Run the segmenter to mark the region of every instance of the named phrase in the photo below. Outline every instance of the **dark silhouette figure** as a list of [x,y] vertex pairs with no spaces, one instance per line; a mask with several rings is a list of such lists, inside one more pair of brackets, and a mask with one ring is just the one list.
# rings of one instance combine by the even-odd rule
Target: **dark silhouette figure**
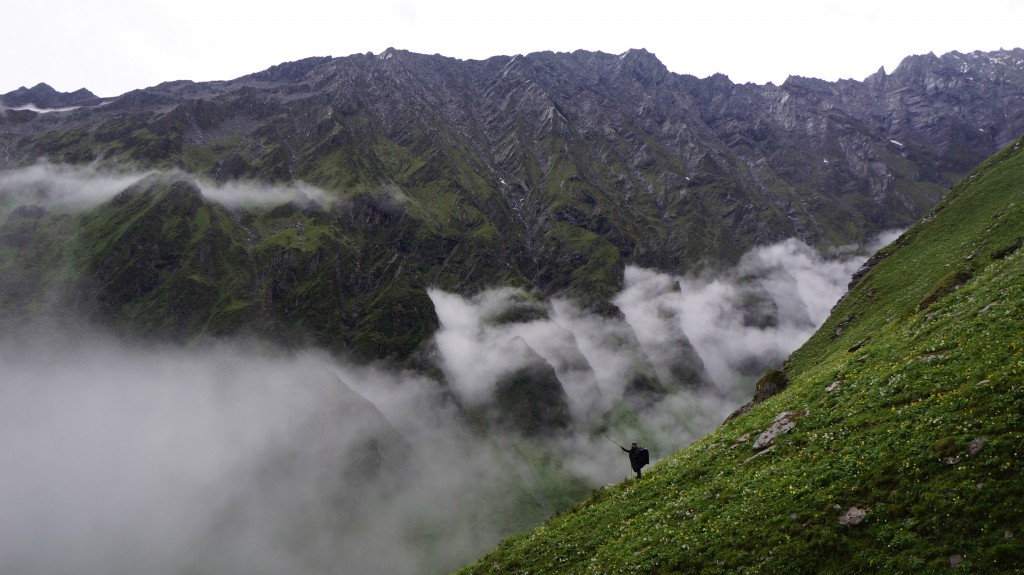
[[641,471],[643,467],[649,463],[649,453],[647,449],[642,447],[639,447],[636,442],[633,442],[628,450],[620,446],[623,451],[629,454],[629,457],[632,469],[635,473],[638,480],[641,476]]

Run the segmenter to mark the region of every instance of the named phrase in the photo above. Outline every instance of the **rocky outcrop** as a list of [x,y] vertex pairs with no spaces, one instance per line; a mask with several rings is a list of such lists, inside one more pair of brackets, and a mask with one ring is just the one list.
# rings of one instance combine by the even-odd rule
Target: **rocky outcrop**
[[754,397],[747,403],[736,410],[727,417],[727,421],[734,419],[739,416],[750,411],[754,406],[779,393],[787,387],[789,383],[788,379],[782,369],[772,369],[767,372],[756,382]]
[[751,447],[755,451],[761,451],[773,445],[775,440],[778,436],[790,432],[796,425],[796,420],[804,416],[808,413],[808,408],[792,411],[787,411],[780,413],[768,428],[757,437]]
[[838,521],[840,525],[848,526],[860,524],[867,517],[867,510],[853,506],[848,509],[839,517]]

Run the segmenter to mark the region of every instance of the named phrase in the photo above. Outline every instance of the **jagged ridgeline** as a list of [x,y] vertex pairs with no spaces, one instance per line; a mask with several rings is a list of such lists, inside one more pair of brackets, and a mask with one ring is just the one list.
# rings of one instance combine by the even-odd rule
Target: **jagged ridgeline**
[[510,539],[463,573],[921,573],[926,572],[1015,573],[1024,568],[1024,523],[1017,505],[1024,497],[1024,287],[1024,145],[1022,138],[975,169],[918,223],[872,259],[872,267],[837,305],[825,325],[778,370],[767,374],[760,400],[695,444],[655,464],[643,478],[595,491],[590,499],[531,532]]
[[252,333],[293,345],[311,343],[365,358],[410,359],[438,325],[425,291],[430,286],[465,294],[504,284],[546,296],[566,293],[588,308],[615,314],[608,299],[620,291],[627,262],[674,273],[732,262],[752,247],[795,237],[817,247],[857,243],[884,229],[908,226],[932,206],[955,179],[1024,130],[1024,50],[908,57],[893,73],[832,83],[793,77],[780,86],[735,85],[721,74],[703,79],[671,73],[650,53],[639,49],[616,55],[579,51],[462,61],[389,49],[385,54],[306,59],[229,81],[197,83],[178,80],[103,100],[84,90],[62,95],[45,84],[3,95],[0,117],[0,169],[15,170],[38,164],[101,166],[117,170],[177,170],[221,185],[251,182],[312,185],[318,200],[263,207],[227,207],[205,197],[189,177],[165,176],[140,181],[115,199],[78,216],[46,210],[44,198],[19,204],[2,202],[2,308],[16,315],[72,304],[89,316],[128,331],[189,340]]

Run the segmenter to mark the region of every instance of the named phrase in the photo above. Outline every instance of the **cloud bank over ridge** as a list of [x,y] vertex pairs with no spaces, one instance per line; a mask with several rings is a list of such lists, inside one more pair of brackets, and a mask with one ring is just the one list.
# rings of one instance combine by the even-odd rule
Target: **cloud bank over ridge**
[[292,201],[311,201],[326,205],[333,199],[325,191],[301,181],[289,184],[271,184],[263,182],[241,180],[225,182],[215,182],[182,172],[168,171],[119,171],[97,166],[76,166],[43,162],[16,169],[0,171],[0,208],[12,208],[23,205],[39,205],[54,209],[77,210],[89,209],[111,199],[126,188],[148,176],[157,175],[186,177],[197,183],[206,198],[230,206],[273,206]]

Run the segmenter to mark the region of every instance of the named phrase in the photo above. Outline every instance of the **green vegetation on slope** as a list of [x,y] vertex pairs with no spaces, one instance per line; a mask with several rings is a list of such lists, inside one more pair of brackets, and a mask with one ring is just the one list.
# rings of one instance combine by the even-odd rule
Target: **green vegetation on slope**
[[[783,366],[790,385],[694,444],[653,466],[643,478],[596,490],[590,499],[532,532],[513,537],[461,573],[943,573],[955,565],[957,573],[1009,573],[1024,570],[1024,519],[1018,509],[1024,495],[1024,255],[1019,252],[1024,228],[1024,138],[964,178],[932,213],[881,253],[882,258],[836,307],[825,326]],[[801,414],[789,432],[778,436],[771,447],[755,450],[751,446],[782,412]]]

